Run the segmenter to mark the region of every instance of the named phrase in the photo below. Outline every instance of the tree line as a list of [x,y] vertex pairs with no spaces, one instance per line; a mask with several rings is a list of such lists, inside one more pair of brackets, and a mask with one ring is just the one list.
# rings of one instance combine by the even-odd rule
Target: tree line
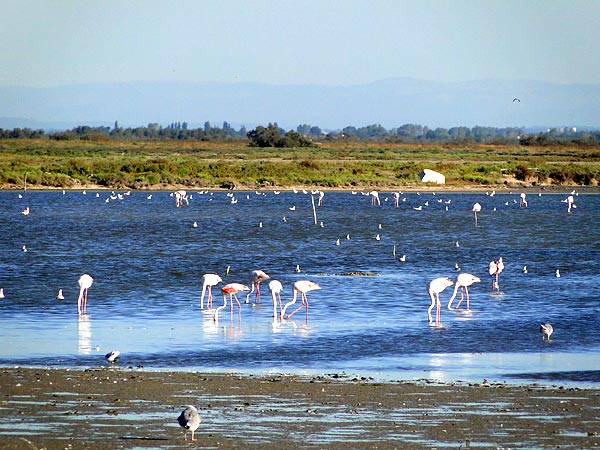
[[0,129],[0,139],[41,139],[64,140],[191,140],[221,142],[230,141],[239,141],[255,147],[311,147],[316,142],[339,141],[370,141],[375,142],[441,144],[449,143],[460,144],[479,144],[549,146],[571,145],[582,146],[600,146],[600,130],[590,131],[577,131],[571,128],[556,128],[535,134],[527,133],[521,128],[508,127],[502,128],[478,126],[472,127],[432,128],[416,124],[404,124],[389,130],[377,123],[361,127],[349,126],[337,131],[325,131],[318,126],[303,124],[297,126],[295,130],[285,130],[276,123],[270,123],[266,126],[258,126],[249,132],[243,125],[237,130],[226,121],[220,126],[212,126],[207,120],[202,127],[190,128],[187,122],[173,122],[166,126],[154,123],[138,127],[121,127],[116,120],[113,126],[77,126],[70,130],[47,132],[41,129],[15,128],[11,130]]

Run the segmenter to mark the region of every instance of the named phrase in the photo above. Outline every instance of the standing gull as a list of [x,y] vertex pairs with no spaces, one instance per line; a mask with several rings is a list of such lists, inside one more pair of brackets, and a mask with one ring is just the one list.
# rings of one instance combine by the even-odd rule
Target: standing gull
[[550,337],[553,332],[553,326],[549,323],[545,323],[540,325],[540,333],[542,333],[542,340],[546,340],[546,338],[549,343],[550,341]]
[[201,420],[198,413],[197,409],[191,405],[187,405],[178,418],[179,425],[185,429],[184,440],[187,440],[187,430],[191,431],[191,440],[194,441],[195,440],[194,435],[200,424]]

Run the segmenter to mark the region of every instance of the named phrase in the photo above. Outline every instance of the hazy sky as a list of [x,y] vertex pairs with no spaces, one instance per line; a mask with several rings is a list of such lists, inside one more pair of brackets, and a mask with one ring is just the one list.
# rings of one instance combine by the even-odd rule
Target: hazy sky
[[407,77],[443,81],[457,81],[492,78],[541,80],[564,83],[599,83],[600,0],[447,0],[403,0],[287,1],[217,0],[213,1],[121,0],[2,0],[0,18],[0,86],[49,86],[78,83],[151,80],[212,81],[226,82],[253,81],[280,84],[314,84],[341,85],[356,84],[393,77]]

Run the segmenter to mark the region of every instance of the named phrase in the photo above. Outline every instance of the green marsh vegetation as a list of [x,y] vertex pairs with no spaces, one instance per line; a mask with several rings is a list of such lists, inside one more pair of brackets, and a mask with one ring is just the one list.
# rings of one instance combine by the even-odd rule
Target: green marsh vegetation
[[510,145],[456,144],[440,145],[398,144],[382,142],[321,142],[312,147],[291,148],[251,147],[244,141],[227,142],[118,140],[96,141],[85,140],[8,139],[0,141],[0,186],[6,189],[27,187],[34,189],[96,187],[111,189],[168,189],[182,187],[202,189],[235,187],[245,189],[300,187],[349,189],[376,188],[399,189],[421,186],[418,175],[422,169],[427,168],[444,173],[447,186],[462,188],[523,184],[527,186],[557,185],[562,186],[597,186],[600,181],[600,149],[596,147],[544,147]]

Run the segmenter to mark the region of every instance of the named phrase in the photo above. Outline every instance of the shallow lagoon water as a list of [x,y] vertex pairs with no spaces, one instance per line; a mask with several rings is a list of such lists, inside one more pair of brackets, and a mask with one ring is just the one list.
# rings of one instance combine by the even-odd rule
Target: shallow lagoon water
[[[281,372],[304,373],[343,372],[382,379],[488,380],[517,381],[546,380],[584,384],[600,382],[600,368],[594,363],[600,350],[597,313],[600,301],[600,239],[596,224],[600,221],[600,195],[582,194],[575,197],[576,209],[567,214],[564,194],[528,194],[529,208],[519,208],[519,192],[488,195],[481,193],[405,192],[397,209],[390,193],[380,192],[381,207],[372,207],[370,197],[359,192],[327,192],[314,220],[310,192],[191,192],[190,206],[177,208],[169,192],[131,192],[113,200],[110,192],[26,192],[0,192],[0,286],[7,296],[0,303],[0,364],[54,367],[91,367],[104,364],[103,355],[114,348],[122,352],[121,364],[154,369],[274,373]],[[308,324],[303,310],[282,324],[272,324],[272,302],[266,285],[261,286],[261,304],[244,304],[240,314],[224,310],[218,323],[199,307],[202,273],[215,272],[228,282],[248,283],[248,273],[259,267],[284,284],[283,302],[291,300],[293,282],[307,278],[320,284],[322,289],[308,293],[310,304]],[[442,327],[432,327],[427,323],[428,281],[441,276],[456,277],[455,264],[483,280],[471,287],[471,313],[446,310],[452,287],[442,293]],[[95,278],[89,293],[88,316],[77,317],[78,277],[85,272]],[[487,263],[502,256],[506,267],[500,278],[500,293],[492,292]],[[550,343],[542,342],[538,324],[551,321],[555,330]],[[471,208],[476,201],[483,205],[476,226]],[[219,287],[214,288],[215,305],[223,304]],[[350,272],[369,272],[376,276],[345,276]],[[56,300],[57,289],[63,288],[65,300]],[[26,217],[20,213],[28,205],[31,212]],[[406,263],[397,259],[406,254]]]

